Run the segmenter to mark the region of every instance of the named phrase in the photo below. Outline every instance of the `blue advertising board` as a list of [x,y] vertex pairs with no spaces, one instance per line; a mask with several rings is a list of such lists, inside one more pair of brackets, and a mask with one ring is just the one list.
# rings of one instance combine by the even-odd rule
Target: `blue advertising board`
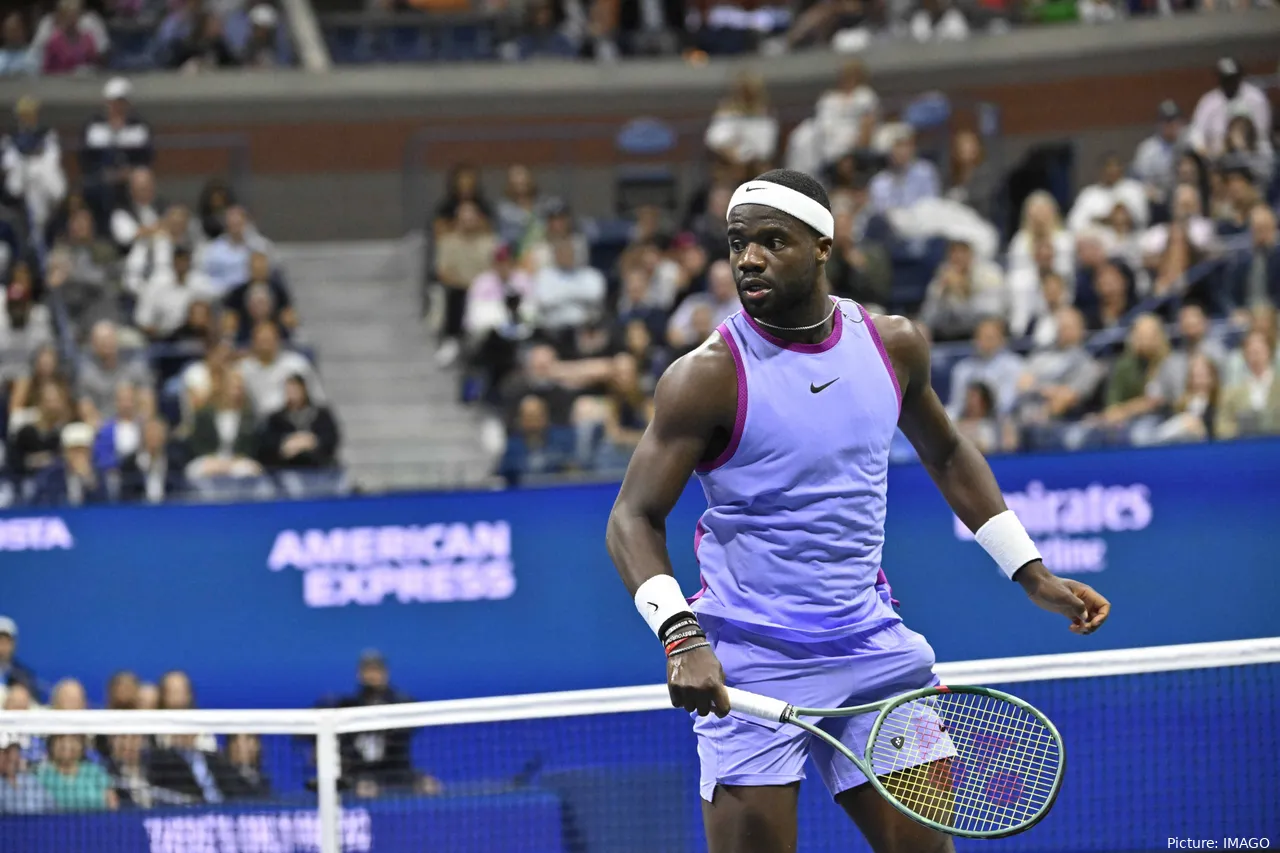
[[[191,672],[200,704],[209,707],[297,707],[351,689],[360,650],[374,646],[387,656],[395,683],[419,700],[651,683],[663,678],[663,659],[617,578],[604,547],[604,529],[617,486],[597,485],[525,491],[407,495],[311,502],[11,511],[0,516],[0,610],[20,625],[19,655],[47,683],[67,674],[82,678],[95,698],[112,671],[127,667],[150,679],[174,667]],[[962,530],[918,464],[893,467],[884,566],[907,623],[929,636],[941,661],[1268,636],[1277,633],[1280,587],[1275,530],[1280,518],[1280,442],[1261,441],[1162,449],[997,458],[992,464],[1006,494],[1056,570],[1093,582],[1115,605],[1106,629],[1086,639],[1072,635],[1062,620],[1029,605]],[[675,571],[688,591],[698,587],[691,539],[704,504],[700,488],[692,483],[667,524]]]

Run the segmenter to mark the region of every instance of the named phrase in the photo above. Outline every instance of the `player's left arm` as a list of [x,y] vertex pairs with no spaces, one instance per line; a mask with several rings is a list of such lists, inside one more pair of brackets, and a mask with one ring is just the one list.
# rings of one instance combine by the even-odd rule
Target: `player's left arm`
[[[903,395],[899,426],[915,448],[927,471],[954,512],[968,528],[976,533],[988,523],[1008,510],[993,473],[979,450],[957,431],[930,382],[930,353],[928,343],[906,317],[878,316],[873,320],[892,362]],[[1099,628],[1109,615],[1110,603],[1088,585],[1054,576],[1039,559],[1033,559],[1009,571],[1035,603],[1045,609],[1062,614],[1072,620],[1071,630],[1085,635]]]

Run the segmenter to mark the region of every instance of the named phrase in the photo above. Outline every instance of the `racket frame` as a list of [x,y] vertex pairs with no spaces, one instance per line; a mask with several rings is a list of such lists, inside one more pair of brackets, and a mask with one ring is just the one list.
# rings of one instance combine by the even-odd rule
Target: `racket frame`
[[[1001,838],[1015,835],[1034,827],[1048,814],[1060,793],[1066,765],[1066,746],[1055,725],[1043,713],[1022,699],[992,688],[965,685],[947,686],[940,685],[915,690],[876,703],[838,708],[808,708],[789,705],[777,716],[769,716],[785,724],[793,725],[817,737],[850,760],[863,774],[876,791],[904,815],[916,822],[949,835],[967,838]],[[1058,746],[1059,758],[1050,793],[1044,804],[1032,818],[1014,827],[992,831],[962,830],[944,825],[912,811],[889,792],[874,772],[872,754],[880,729],[896,708],[921,698],[955,693],[982,696],[1009,703],[1029,713],[1047,728]],[[868,739],[865,754],[860,757],[834,736],[799,717],[846,718],[878,711]]]

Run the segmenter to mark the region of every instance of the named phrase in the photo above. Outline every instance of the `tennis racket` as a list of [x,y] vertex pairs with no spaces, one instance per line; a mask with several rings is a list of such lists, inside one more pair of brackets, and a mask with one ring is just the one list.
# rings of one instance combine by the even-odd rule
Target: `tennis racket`
[[[880,794],[909,818],[946,834],[971,838],[994,838],[1012,835],[1030,828],[1046,816],[1059,792],[1065,767],[1065,751],[1062,739],[1051,721],[1028,703],[1000,691],[975,686],[940,686],[917,690],[876,703],[835,709],[803,708],[736,688],[727,688],[731,710],[760,719],[794,725],[821,739],[854,763]],[[878,712],[864,754],[859,756],[830,733],[803,718],[843,718]]]

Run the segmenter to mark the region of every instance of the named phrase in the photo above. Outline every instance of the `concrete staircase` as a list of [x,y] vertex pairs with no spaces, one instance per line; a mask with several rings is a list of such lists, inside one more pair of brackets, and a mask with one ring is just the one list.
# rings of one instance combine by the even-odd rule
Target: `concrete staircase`
[[355,484],[368,491],[481,485],[487,481],[494,465],[493,449],[486,450],[481,436],[494,428],[483,415],[457,402],[457,375],[435,365],[434,338],[420,319],[420,242],[408,240],[391,242],[299,244],[279,246],[307,343],[318,350],[319,370],[344,436],[341,454]]

